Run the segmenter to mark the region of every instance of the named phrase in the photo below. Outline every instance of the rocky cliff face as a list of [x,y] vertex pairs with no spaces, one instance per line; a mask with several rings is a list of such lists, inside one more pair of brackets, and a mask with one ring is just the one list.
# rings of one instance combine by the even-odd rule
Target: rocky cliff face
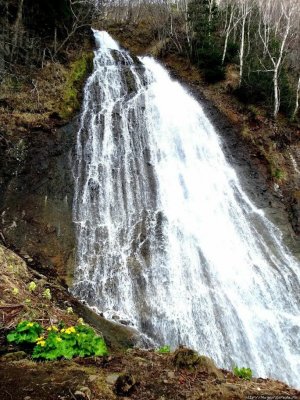
[[63,63],[57,60],[47,61],[43,67],[31,69],[24,66],[19,66],[18,75],[6,75],[1,83],[0,104],[0,241],[24,255],[39,268],[60,276],[66,281],[70,282],[74,261],[75,238],[72,220],[72,204],[73,198],[72,153],[75,148],[76,136],[78,128],[78,116],[81,104],[81,95],[85,80],[92,69],[92,44],[88,33],[79,50],[65,52]]
[[1,187],[0,207],[1,213],[1,237],[6,244],[15,248],[22,254],[27,255],[41,266],[68,280],[66,274],[67,266],[71,271],[74,260],[74,253],[75,241],[72,220],[73,181],[72,176],[72,154],[77,128],[77,122],[75,118],[73,121],[61,128],[48,130],[44,128],[34,129],[24,139],[20,139],[14,146],[2,150]]

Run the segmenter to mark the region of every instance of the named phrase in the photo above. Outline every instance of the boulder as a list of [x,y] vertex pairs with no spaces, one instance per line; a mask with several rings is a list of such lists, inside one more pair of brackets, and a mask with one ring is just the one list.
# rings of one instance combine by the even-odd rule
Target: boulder
[[216,366],[213,360],[208,357],[199,354],[194,350],[182,347],[175,351],[173,358],[173,362],[176,368],[188,368],[190,369],[195,368],[202,373],[206,375],[211,376],[214,378],[221,379],[223,378],[223,374]]
[[115,393],[120,396],[126,396],[130,394],[136,383],[134,376],[128,373],[124,373],[120,375],[119,376],[115,382],[114,389]]

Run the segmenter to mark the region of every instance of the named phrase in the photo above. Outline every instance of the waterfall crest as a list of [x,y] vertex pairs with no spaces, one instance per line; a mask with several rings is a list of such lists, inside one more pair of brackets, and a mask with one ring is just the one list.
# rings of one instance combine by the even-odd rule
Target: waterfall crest
[[86,83],[80,129],[78,133],[74,173],[75,179],[74,219],[77,229],[77,262],[73,292],[108,318],[126,321],[145,334],[157,344],[188,345],[213,358],[219,366],[230,368],[234,364],[251,367],[257,375],[275,377],[297,386],[300,380],[300,281],[299,264],[282,244],[280,231],[252,203],[242,189],[234,171],[225,160],[219,137],[197,101],[178,83],[172,80],[165,69],[151,57],[135,59],[124,50],[105,32],[94,31],[98,48],[95,52],[94,71]]

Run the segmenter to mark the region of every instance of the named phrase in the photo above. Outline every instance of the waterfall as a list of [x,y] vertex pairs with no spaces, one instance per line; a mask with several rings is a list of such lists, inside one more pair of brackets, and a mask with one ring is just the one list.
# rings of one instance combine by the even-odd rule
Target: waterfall
[[155,345],[187,345],[213,358],[219,366],[230,368],[234,365],[251,367],[256,375],[278,378],[296,386],[300,383],[300,281],[299,264],[284,246],[280,232],[251,201],[244,192],[234,171],[225,159],[220,138],[198,102],[177,82],[171,79],[166,70],[152,58],[144,57],[137,59],[124,50],[105,32],[94,31],[97,47],[94,59],[94,71],[86,82],[80,128],[78,134],[74,172],[75,178],[74,220],[77,228],[77,260],[73,293],[109,318],[130,324],[149,337]]

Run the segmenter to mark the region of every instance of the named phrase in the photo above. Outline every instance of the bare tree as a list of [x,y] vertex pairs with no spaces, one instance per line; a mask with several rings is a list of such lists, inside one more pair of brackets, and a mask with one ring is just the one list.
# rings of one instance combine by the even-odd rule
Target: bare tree
[[[264,67],[264,72],[272,72],[273,74],[274,108],[273,113],[274,118],[276,118],[278,114],[280,106],[280,98],[279,75],[280,70],[284,57],[288,41],[293,35],[293,20],[297,5],[297,0],[280,0],[280,3],[271,2],[271,0],[266,0],[266,7],[262,11],[262,17],[263,15],[262,23],[259,24],[259,36],[263,44],[264,52],[271,63],[272,67],[269,69]],[[270,45],[270,31],[272,25],[274,34],[279,43],[279,49],[272,49]],[[262,66],[264,66],[262,59],[261,61]]]
[[232,32],[237,26],[241,19],[239,11],[237,4],[235,0],[227,0],[222,3],[223,8],[224,6],[225,8],[225,15],[226,13],[224,30],[225,38],[224,45],[222,59],[222,64],[224,64],[225,59],[227,51],[228,43],[230,35]]
[[240,77],[239,81],[239,85],[241,85],[243,76],[244,64],[245,43],[245,29],[247,20],[249,15],[251,11],[251,7],[248,0],[241,0],[240,7],[241,18],[240,16],[241,23],[240,40],[239,61],[240,72],[239,73]]
[[295,106],[292,117],[294,120],[299,110],[299,106],[300,90],[300,76],[299,74],[296,90],[296,95]]

